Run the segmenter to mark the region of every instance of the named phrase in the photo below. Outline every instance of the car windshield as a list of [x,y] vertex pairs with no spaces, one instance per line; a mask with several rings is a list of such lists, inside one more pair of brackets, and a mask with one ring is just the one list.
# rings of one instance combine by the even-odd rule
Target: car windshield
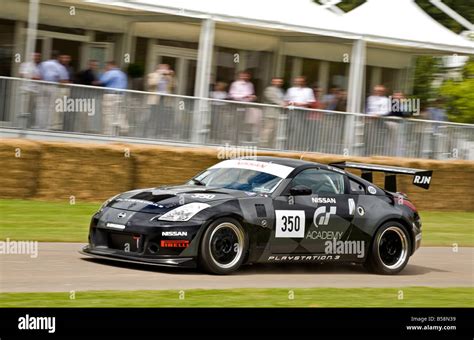
[[238,168],[212,168],[203,172],[191,180],[189,184],[208,186],[231,189],[259,193],[270,193],[274,191],[282,179],[283,178],[263,172],[253,170]]

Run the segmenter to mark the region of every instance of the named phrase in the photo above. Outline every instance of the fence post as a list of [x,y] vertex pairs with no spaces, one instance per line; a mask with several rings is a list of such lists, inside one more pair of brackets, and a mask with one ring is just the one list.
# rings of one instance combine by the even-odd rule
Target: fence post
[[[362,110],[362,92],[364,81],[365,62],[366,54],[366,45],[365,40],[361,39],[354,42],[353,44],[350,68],[348,96],[347,111],[354,113],[360,113]],[[348,154],[353,155],[354,153],[355,138],[356,118],[354,115],[347,115],[344,130],[344,149],[343,153],[346,154],[346,149]]]
[[[215,28],[215,22],[209,18],[203,20],[202,23],[199,44],[195,88],[195,96],[199,98],[206,98],[209,96],[209,91],[211,71],[214,40]],[[192,123],[192,142],[197,143],[205,143],[206,125],[208,123],[207,114],[209,110],[208,102],[198,98],[198,102],[195,108]]]

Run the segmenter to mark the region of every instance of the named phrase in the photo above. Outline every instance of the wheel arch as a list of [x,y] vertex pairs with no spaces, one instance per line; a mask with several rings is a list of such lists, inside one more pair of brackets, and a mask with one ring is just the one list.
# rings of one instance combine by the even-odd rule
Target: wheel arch
[[[246,237],[247,247],[246,252],[244,255],[244,259],[243,263],[247,262],[250,252],[250,237],[249,228],[245,221],[243,216],[235,212],[224,212],[215,215],[204,224],[200,231],[200,235],[199,240],[198,249],[200,249],[204,238],[203,236],[208,228],[210,227],[213,222],[221,218],[230,218],[234,219],[239,222],[243,229]],[[201,255],[200,251],[198,251],[197,256],[198,260]]]
[[372,236],[371,241],[369,245],[369,249],[371,249],[375,236],[380,228],[385,224],[389,222],[396,222],[402,224],[402,225],[406,230],[408,234],[408,238],[410,243],[410,251],[409,255],[412,256],[415,250],[415,237],[413,232],[412,229],[411,223],[407,220],[401,216],[391,216],[381,220],[377,225]]

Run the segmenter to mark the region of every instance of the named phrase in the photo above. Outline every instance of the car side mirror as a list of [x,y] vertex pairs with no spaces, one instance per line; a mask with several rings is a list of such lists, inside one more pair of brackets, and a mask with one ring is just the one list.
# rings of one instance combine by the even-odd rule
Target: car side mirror
[[290,190],[290,195],[295,196],[307,196],[312,194],[312,189],[304,185],[299,185],[292,187]]

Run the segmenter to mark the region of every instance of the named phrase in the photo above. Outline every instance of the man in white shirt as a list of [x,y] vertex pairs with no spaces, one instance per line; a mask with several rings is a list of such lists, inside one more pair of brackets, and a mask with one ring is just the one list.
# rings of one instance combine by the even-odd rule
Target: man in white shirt
[[[24,117],[26,120],[26,126],[29,127],[33,125],[35,121],[36,117],[38,94],[38,84],[31,82],[27,81],[23,83],[22,89],[24,94],[23,105],[24,103],[23,111]],[[26,61],[21,64],[19,69],[19,73],[20,77],[29,80],[40,80],[41,76],[40,72],[39,65],[41,61],[41,54],[37,52],[33,53],[30,61]]]
[[285,96],[286,105],[290,106],[303,107],[310,107],[313,102],[314,104],[315,100],[314,94],[312,89],[306,86],[306,79],[303,75],[295,78],[293,83],[294,85],[293,87],[289,88]]
[[40,80],[41,78],[40,72],[39,65],[41,61],[41,54],[36,52],[32,54],[32,60],[30,61],[26,61],[20,65],[19,72],[20,77],[23,78],[36,80]]
[[[241,136],[235,136],[236,140],[243,138],[249,138],[252,140],[256,139],[259,133],[262,115],[259,109],[246,105],[234,105],[235,109],[234,124],[238,124],[241,126],[236,128],[237,134],[241,133],[245,135]],[[228,95],[231,100],[243,102],[254,102],[256,99],[254,85],[250,80],[252,75],[247,71],[241,71],[238,75],[238,79],[231,84]]]
[[382,85],[378,85],[374,87],[373,94],[367,98],[367,114],[375,116],[387,116],[391,111],[389,98],[385,96],[386,88]]
[[251,76],[248,71],[240,71],[238,77],[238,79],[231,84],[229,91],[229,98],[235,101],[240,101],[251,102],[256,100],[254,85],[250,82]]

